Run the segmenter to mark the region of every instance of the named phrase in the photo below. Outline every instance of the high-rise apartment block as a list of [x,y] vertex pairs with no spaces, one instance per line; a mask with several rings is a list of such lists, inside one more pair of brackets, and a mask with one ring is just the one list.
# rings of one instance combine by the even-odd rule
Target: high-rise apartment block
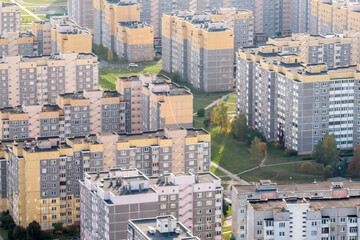
[[359,182],[323,182],[304,184],[279,185],[268,180],[265,180],[255,185],[243,186],[232,186],[232,207],[233,211],[232,222],[232,231],[236,239],[308,239],[312,240],[323,239],[358,239],[359,235],[358,229],[359,213],[358,209],[359,201]]
[[188,88],[172,83],[170,79],[162,75],[138,75],[140,76],[121,77],[118,79],[116,87],[117,91],[123,95],[126,102],[126,131],[131,133],[146,131],[154,131],[168,127],[172,128],[177,127],[191,128],[193,125],[193,96]]
[[319,34],[323,35],[330,34],[340,34],[346,30],[350,30],[359,31],[360,29],[359,18],[360,20],[360,7],[359,2],[354,2],[346,0],[345,1],[337,0],[332,1],[328,0],[314,0],[310,2],[309,11],[309,33],[314,34]]
[[101,44],[116,53],[118,57],[123,58],[128,61],[138,62],[141,61],[149,61],[153,59],[154,55],[154,28],[147,22],[140,22],[140,5],[134,0],[108,1],[104,0],[94,1],[94,40],[95,44]]
[[294,45],[280,45],[275,45],[275,40],[271,44],[254,48],[240,50],[237,62],[237,113],[244,113],[248,121],[248,125],[253,126],[263,132],[267,138],[284,143],[287,147],[295,149],[300,153],[311,153],[314,147],[327,131],[331,134],[335,134],[338,148],[352,148],[357,144],[360,136],[357,118],[359,109],[358,96],[355,92],[359,84],[359,63],[357,51],[358,46],[356,37],[348,37],[332,39],[307,36],[308,40],[299,45],[298,41],[294,41]]
[[61,93],[87,90],[98,89],[98,63],[97,58],[94,54],[70,53],[65,54],[55,54],[48,56],[25,57],[17,56],[11,56],[4,58],[0,64],[1,72],[0,71],[1,83],[1,107],[24,105],[45,104],[55,104],[57,99],[57,95]]
[[[4,161],[1,161],[2,183],[1,188],[2,194],[1,209],[10,211],[16,223],[22,226],[26,226],[34,220],[39,221],[43,230],[52,229],[55,223],[60,221],[67,225],[79,224],[80,218],[80,192],[78,180],[82,179],[85,172],[94,171],[105,171],[118,167],[126,169],[138,167],[147,175],[160,176],[160,174],[168,174],[174,172],[189,172],[197,173],[208,172],[210,168],[210,134],[202,130],[192,129],[168,129],[155,132],[146,132],[142,134],[124,134],[108,133],[90,134],[85,136],[69,137],[63,143],[59,136],[30,138],[24,140],[10,141],[2,141],[0,147],[0,155]],[[213,209],[211,214],[216,213]]]
[[94,9],[93,4],[93,0],[68,0],[67,5],[68,3],[68,14],[71,20],[72,20],[77,24],[82,27],[88,28],[91,32],[93,30],[94,26],[94,18],[93,13]]
[[136,169],[123,170],[121,169],[110,169],[112,170],[98,172],[86,173],[83,181],[80,182],[81,188],[81,236],[83,240],[94,239],[119,239],[123,240],[127,239],[128,233],[128,223],[129,219],[152,218],[159,216],[172,215],[178,219],[184,226],[190,230],[193,235],[203,239],[221,239],[222,227],[222,193],[221,180],[210,172],[196,174],[190,173],[184,174],[184,173],[164,175],[158,177],[148,178]]
[[146,218],[133,220],[129,220],[127,231],[128,240],[142,239],[151,240],[155,240],[168,238],[168,239],[191,240],[201,240],[197,237],[194,237],[188,229],[172,215],[167,216],[159,216],[155,218]]
[[207,14],[198,15],[193,12],[184,11],[180,13],[169,15],[164,15],[163,20],[162,43],[163,69],[170,73],[179,73],[182,79],[186,80],[196,88],[206,92],[227,91],[231,91],[233,87],[233,71],[234,49],[234,31],[230,29],[225,21],[215,21],[211,20],[211,16]]
[[120,22],[116,28],[115,51],[118,57],[122,58],[129,62],[136,62],[149,61],[153,60],[154,56],[154,31],[153,27],[146,23],[142,22],[133,22],[130,21],[126,22]]
[[17,4],[13,3],[10,3],[0,2],[0,33],[13,32],[20,32],[21,30],[21,19],[20,8]]
[[39,47],[41,44],[31,32],[22,33],[18,32],[6,32],[0,35],[0,55],[1,57],[8,56],[38,56],[39,54]]

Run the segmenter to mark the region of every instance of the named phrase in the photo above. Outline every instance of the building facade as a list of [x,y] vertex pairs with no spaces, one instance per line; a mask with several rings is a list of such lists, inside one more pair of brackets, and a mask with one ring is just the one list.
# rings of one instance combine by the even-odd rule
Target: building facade
[[21,30],[21,17],[20,8],[17,4],[13,3],[9,3],[1,2],[0,5],[0,33],[17,32],[18,34]]
[[48,56],[23,57],[19,56],[9,56],[3,59],[0,64],[1,72],[1,107],[24,105],[47,104],[55,104],[57,99],[57,95],[62,93],[98,89],[98,63],[97,58],[94,54],[70,53],[64,54],[55,54]]
[[116,27],[115,52],[119,58],[122,58],[129,62],[137,62],[150,61],[154,59],[154,28],[147,23],[139,22],[120,22]]
[[83,181],[80,182],[81,186],[81,239],[127,239],[128,233],[128,221],[132,218],[153,218],[157,216],[172,215],[177,218],[184,226],[190,230],[193,235],[203,239],[221,239],[222,223],[222,217],[221,213],[222,203],[222,193],[221,180],[211,173],[191,174],[172,174],[154,178],[148,178],[137,170],[131,170],[111,169],[110,171],[87,173]]
[[[244,49],[240,51],[237,63],[237,113],[244,113],[248,121],[248,125],[253,126],[263,132],[266,138],[284,143],[287,147],[295,149],[300,153],[311,153],[314,147],[327,131],[331,134],[335,134],[338,148],[353,148],[358,142],[359,137],[357,123],[357,96],[354,92],[359,83],[358,69],[356,65],[359,61],[356,52],[357,44],[352,45],[351,42],[357,42],[354,38],[332,41],[325,38],[299,46],[279,46],[272,44],[255,48]],[[297,54],[282,51],[287,50],[298,51],[297,48],[306,47]],[[354,56],[351,49],[354,49]]]
[[232,217],[232,231],[236,239],[328,239],[357,239],[359,236],[358,227],[359,215],[357,206],[359,201],[359,182],[317,182],[306,184],[299,184],[279,185],[268,180],[265,180],[255,185],[243,186],[233,186],[232,191],[232,206],[234,213]]
[[162,43],[163,69],[170,73],[179,73],[181,78],[187,81],[197,89],[207,92],[226,91],[231,91],[233,87],[233,71],[234,49],[234,31],[230,29],[225,21],[213,21],[208,14],[200,15],[185,11],[185,12],[172,15],[164,15],[163,20]]
[[131,133],[146,131],[155,131],[158,129],[163,129],[166,127],[178,127],[191,128],[193,125],[193,96],[188,88],[172,83],[170,79],[163,75],[137,75],[139,76],[122,77],[118,78],[116,86],[117,91],[121,93],[127,103],[126,108],[126,131]]
[[77,24],[82,27],[87,28],[92,31],[94,27],[94,18],[93,13],[94,9],[92,0],[69,0],[67,4],[68,4],[68,14],[71,20],[72,20]]

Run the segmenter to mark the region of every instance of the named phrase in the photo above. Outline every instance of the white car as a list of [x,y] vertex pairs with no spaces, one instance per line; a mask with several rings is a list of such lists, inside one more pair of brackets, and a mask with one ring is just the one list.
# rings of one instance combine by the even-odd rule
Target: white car
[[133,63],[129,63],[128,67],[129,65],[129,68],[134,68],[138,67],[138,64]]

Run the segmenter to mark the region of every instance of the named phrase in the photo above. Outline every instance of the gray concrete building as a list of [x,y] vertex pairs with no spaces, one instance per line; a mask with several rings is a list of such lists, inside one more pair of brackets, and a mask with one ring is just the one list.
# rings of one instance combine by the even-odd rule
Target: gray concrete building
[[85,27],[91,30],[94,28],[94,18],[93,13],[94,9],[92,0],[69,0],[67,4],[68,4],[68,14],[71,20],[72,20],[77,24],[82,27]]
[[[358,143],[357,110],[357,96],[354,92],[358,85],[358,68],[352,65],[354,61],[349,54],[352,47],[345,41],[341,43],[329,42],[323,45],[316,41],[317,44],[308,46],[300,44],[300,48],[307,49],[296,54],[285,54],[281,51],[287,46],[268,45],[257,48],[251,48],[240,50],[237,62],[237,113],[243,113],[247,116],[248,124],[260,130],[269,139],[284,143],[287,147],[295,149],[300,153],[311,153],[314,147],[327,131],[331,134],[335,134],[338,148],[352,148]],[[318,46],[322,48],[321,54]]]
[[21,17],[20,8],[17,4],[13,3],[10,3],[0,2],[0,33],[13,32],[20,32],[21,30]]
[[222,203],[222,193],[221,180],[211,173],[191,174],[193,173],[184,174],[180,173],[160,176],[161,177],[148,178],[136,169],[122,170],[124,169],[112,169],[109,171],[86,173],[84,180],[80,182],[81,188],[81,239],[127,239],[128,233],[128,222],[130,219],[153,218],[159,216],[172,215],[177,218],[184,226],[190,230],[193,235],[203,239],[221,239],[222,227],[222,217],[221,213]]
[[358,239],[359,235],[358,229],[359,213],[358,207],[359,201],[359,182],[323,182],[304,184],[294,184],[284,185],[273,183],[269,180],[265,180],[255,185],[245,186],[233,186],[232,191],[232,207],[234,212],[232,220],[232,231],[236,239],[328,239]]

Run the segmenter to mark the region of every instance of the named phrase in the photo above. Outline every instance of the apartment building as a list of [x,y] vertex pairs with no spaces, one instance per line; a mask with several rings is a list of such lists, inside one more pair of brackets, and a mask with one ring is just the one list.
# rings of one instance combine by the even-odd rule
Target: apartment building
[[[339,67],[351,59],[347,56],[351,52],[349,44],[330,43],[328,48],[333,48],[333,53],[345,53],[334,58],[330,55],[332,60],[325,63],[305,63],[300,56],[295,54],[283,54],[277,45],[268,45],[257,48],[251,48],[240,50],[237,65],[237,113],[243,113],[247,116],[248,124],[260,130],[269,139],[283,143],[288,147],[296,150],[300,153],[311,153],[314,147],[327,131],[331,134],[335,134],[338,148],[353,148],[358,142],[359,137],[357,119],[358,115],[358,95],[354,92],[359,86],[359,68],[351,63],[347,66]],[[332,68],[329,67],[332,62]]]
[[98,89],[98,63],[97,58],[94,54],[78,53],[63,53],[46,56],[25,57],[17,56],[10,56],[3,58],[0,63],[1,73],[1,107],[24,105],[47,104],[55,104],[57,99],[57,95],[61,93]]
[[119,58],[122,58],[129,62],[137,62],[150,61],[154,59],[154,28],[148,24],[143,22],[129,22],[120,22],[116,27],[115,52]]
[[319,0],[311,1],[309,8],[309,32],[312,34],[320,34],[324,35],[329,34],[340,34],[346,30],[350,30],[359,31],[360,29],[359,21],[360,17],[360,6],[358,1],[341,1]]
[[0,33],[15,32],[20,32],[21,30],[21,19],[20,8],[17,4],[13,3],[10,3],[0,2]]
[[359,184],[358,182],[317,182],[306,184],[292,184],[284,185],[273,183],[268,180],[263,180],[255,185],[241,186],[232,186],[232,206],[234,213],[232,219],[232,231],[236,239],[328,239],[356,239],[359,237],[358,226],[358,221]]
[[67,137],[81,136],[103,132],[125,132],[125,102],[122,101],[122,97],[117,91],[109,91],[93,90],[74,93],[59,94],[57,105],[31,105],[0,108],[0,117],[1,121],[0,126],[2,130],[0,133],[0,139],[5,140],[13,140],[42,137],[57,136],[64,142]]
[[40,44],[39,42],[34,35],[30,32],[23,33],[17,32],[4,32],[4,33],[0,35],[0,57],[9,56],[35,56],[39,55],[39,48]]
[[194,237],[188,229],[172,215],[167,216],[159,216],[155,218],[146,218],[133,220],[129,220],[127,231],[128,240],[133,240],[137,239],[142,240],[154,240],[167,238],[171,239],[188,240],[201,240],[197,237]]
[[124,169],[112,169],[108,171],[91,172],[85,174],[84,180],[80,182],[81,187],[81,238],[85,240],[90,239],[127,239],[128,233],[128,222],[130,219],[153,218],[159,216],[172,215],[178,219],[180,223],[190,230],[193,235],[201,239],[221,239],[222,227],[222,193],[221,180],[210,172],[195,174],[190,172],[186,174],[182,173],[176,174],[163,175],[159,177],[149,178],[136,169],[122,170]]
[[52,53],[58,53],[56,52],[67,53],[75,52],[82,53],[92,53],[92,36],[90,32],[85,28],[81,27],[67,17],[54,17],[50,19],[49,25],[51,23],[51,47]]
[[131,132],[154,131],[168,127],[172,128],[177,127],[191,128],[193,125],[193,96],[188,88],[172,83],[170,79],[163,75],[137,75],[139,76],[122,77],[118,78],[116,86],[117,91],[123,95],[126,102],[126,131]]
[[71,20],[75,22],[78,25],[82,27],[87,28],[91,31],[94,27],[94,22],[93,9],[94,9],[92,0],[70,0],[67,2],[68,10],[68,14]]
[[38,49],[38,55],[42,56],[43,55],[50,55],[52,52],[51,32],[51,30],[52,26],[50,22],[51,21],[33,21],[31,27],[31,31],[36,37],[38,41],[39,46]]
[[233,70],[234,48],[234,31],[230,29],[225,21],[213,21],[208,14],[202,14],[198,15],[193,12],[185,12],[163,16],[163,24],[162,39],[163,49],[162,53],[163,59],[163,69],[170,73],[179,73],[182,79],[187,81],[192,84],[195,88],[206,92],[227,91],[231,91],[233,87]]

